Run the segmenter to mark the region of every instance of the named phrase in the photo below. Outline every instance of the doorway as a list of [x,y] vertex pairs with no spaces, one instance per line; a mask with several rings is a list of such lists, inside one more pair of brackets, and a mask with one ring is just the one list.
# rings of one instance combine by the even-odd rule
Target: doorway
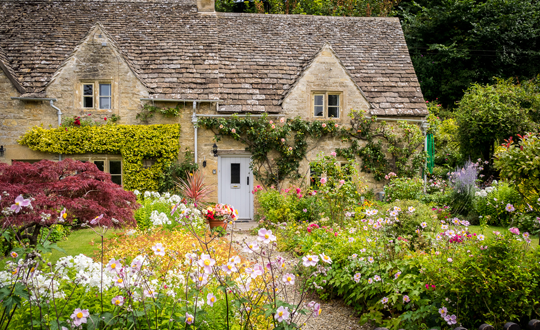
[[253,180],[250,165],[250,155],[232,155],[230,156],[219,156],[218,161],[219,170],[218,189],[218,199],[219,203],[232,205],[238,212],[238,220],[251,220],[253,217],[253,196],[252,192]]

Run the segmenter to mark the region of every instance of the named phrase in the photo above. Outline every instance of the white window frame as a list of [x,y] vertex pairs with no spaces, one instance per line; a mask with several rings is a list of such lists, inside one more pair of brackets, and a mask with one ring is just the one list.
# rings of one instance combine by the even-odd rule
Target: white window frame
[[[112,105],[112,83],[108,82],[98,82],[98,92],[97,90],[98,98],[98,103],[99,101],[98,108],[100,110],[111,110],[113,106]],[[101,86],[104,85],[109,85],[110,87],[110,95],[102,96],[101,93]],[[102,108],[101,105],[101,98],[108,98],[110,107],[108,108]]]
[[[120,183],[121,181],[121,186],[123,186],[123,180],[124,176],[123,169],[123,159],[115,155],[108,156],[104,155],[98,155],[100,156],[95,155],[97,156],[91,156],[72,158],[75,160],[77,160],[91,163],[102,162],[104,163],[104,172],[107,173],[111,174],[111,176],[118,176],[121,178]],[[110,163],[111,161],[115,161],[120,162],[121,173],[119,174],[112,174],[110,172]]]
[[[330,91],[312,91],[311,100],[311,113],[313,118],[318,119],[339,119],[341,118],[343,94],[342,92]],[[337,107],[338,109],[337,113],[338,117],[329,117],[328,112],[329,107],[336,107],[334,106],[329,106],[329,95],[338,95],[338,103]],[[315,116],[315,96],[323,94],[323,116]]]

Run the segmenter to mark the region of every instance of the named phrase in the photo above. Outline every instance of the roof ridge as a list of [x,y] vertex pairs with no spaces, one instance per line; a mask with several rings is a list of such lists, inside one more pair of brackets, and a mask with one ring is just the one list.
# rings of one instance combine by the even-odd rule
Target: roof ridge
[[290,18],[299,17],[303,17],[317,19],[327,19],[331,20],[335,19],[354,20],[376,20],[399,21],[399,17],[376,17],[354,16],[339,16],[317,15],[291,14],[270,14],[248,13],[226,12],[216,12],[214,13],[218,16],[239,16],[264,17],[286,17]]
[[26,92],[25,88],[21,84],[16,77],[15,72],[10,65],[5,52],[1,46],[0,48],[0,67],[5,74],[12,83],[19,93],[22,94]]

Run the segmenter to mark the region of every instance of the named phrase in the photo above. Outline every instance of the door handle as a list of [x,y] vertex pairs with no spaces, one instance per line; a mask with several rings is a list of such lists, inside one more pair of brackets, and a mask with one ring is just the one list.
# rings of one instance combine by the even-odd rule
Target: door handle
[[247,185],[249,185],[249,175],[247,178]]

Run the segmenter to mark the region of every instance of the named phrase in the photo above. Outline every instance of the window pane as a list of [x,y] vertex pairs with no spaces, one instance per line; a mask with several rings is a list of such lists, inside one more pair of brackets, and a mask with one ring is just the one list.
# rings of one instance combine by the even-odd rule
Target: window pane
[[104,171],[104,161],[94,161],[94,163],[100,171]]
[[328,107],[328,117],[333,118],[339,118],[339,107]]
[[339,106],[339,95],[328,95],[328,105],[331,106]]
[[93,97],[84,97],[83,100],[83,107],[86,108],[93,108]]
[[119,175],[113,175],[115,176],[111,176],[111,180],[114,184],[115,183],[119,185],[122,185],[122,177]]
[[111,98],[109,97],[100,97],[100,109],[111,109]]
[[231,184],[240,184],[240,163],[232,163],[231,166]]
[[314,111],[314,115],[317,116],[323,116],[323,108],[324,110],[323,106],[315,106]]
[[88,95],[93,96],[93,85],[83,85],[83,95]]
[[324,96],[325,95],[314,95],[314,103],[317,107],[317,105],[321,106],[325,105],[323,104]]
[[100,96],[111,96],[111,84],[100,84],[99,87],[100,91],[99,92]]
[[109,164],[109,172],[111,175],[116,174],[121,174],[121,161],[110,161]]

